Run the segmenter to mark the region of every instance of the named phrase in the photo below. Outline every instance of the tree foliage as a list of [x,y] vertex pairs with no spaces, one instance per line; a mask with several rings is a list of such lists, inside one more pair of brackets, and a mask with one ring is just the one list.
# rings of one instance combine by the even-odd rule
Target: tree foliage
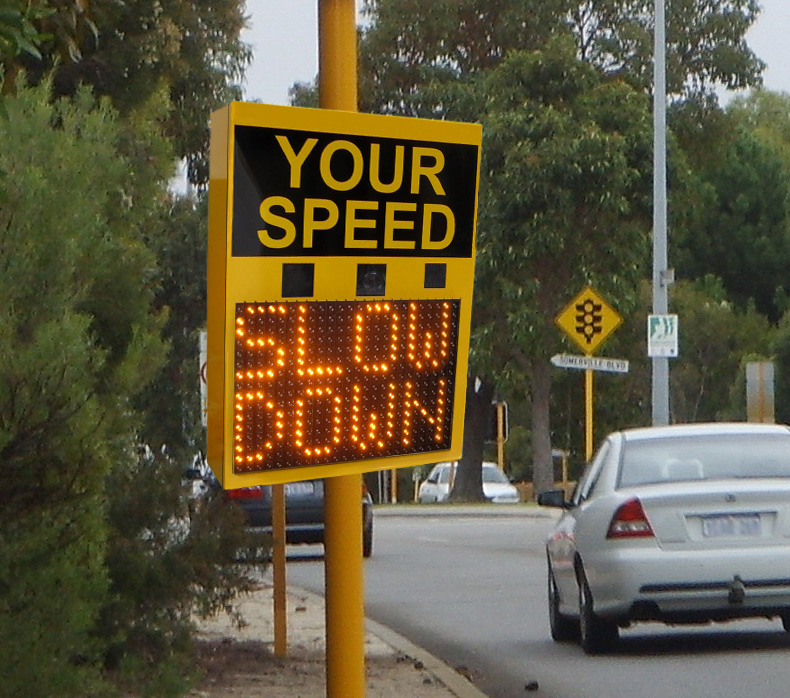
[[[739,89],[759,84],[764,65],[746,44],[745,35],[760,13],[757,0],[672,0],[666,3],[666,71],[668,92],[674,96],[710,93],[715,86]],[[580,57],[610,74],[616,74],[642,90],[650,91],[653,80],[653,36],[655,3],[651,0],[587,0],[577,3],[572,14],[572,25]]]
[[[440,0],[367,0],[364,5],[368,23],[362,34],[360,53],[360,80],[363,111],[430,117],[435,106],[422,89],[430,81],[451,82],[495,67],[512,51],[540,50],[559,36],[573,36],[577,58],[648,93],[652,88],[654,3],[648,0]],[[667,82],[670,95],[702,97],[718,86],[734,90],[759,84],[764,66],[745,42],[745,36],[760,11],[756,0],[674,0],[667,4]]]
[[424,0],[366,0],[363,7],[369,23],[362,34],[360,50],[360,89],[363,111],[428,116],[433,105],[427,104],[422,88],[432,81],[451,81],[493,68],[511,51],[539,49],[559,30],[572,3],[567,0],[443,0],[428,2]]
[[171,347],[166,363],[144,392],[141,403],[146,406],[142,431],[148,444],[157,451],[164,447],[171,458],[180,463],[188,463],[198,450],[205,450],[200,411],[199,372],[199,332],[205,327],[207,292],[207,203],[205,199],[178,198],[169,203],[165,219],[150,240],[149,245],[159,261],[156,303],[169,311],[163,332]]
[[31,81],[37,82],[52,73],[55,92],[57,96],[72,96],[81,84],[90,85],[97,96],[107,96],[122,115],[128,114],[163,89],[168,97],[168,108],[163,117],[163,126],[177,156],[186,159],[190,181],[203,187],[208,181],[208,116],[211,111],[240,96],[240,83],[251,56],[250,50],[239,38],[245,23],[243,4],[235,0],[195,3],[178,0],[163,3],[158,0],[92,0],[48,0],[48,15],[30,21],[46,39],[40,43],[41,59],[27,55],[5,63],[6,72],[14,73],[25,67]]
[[[458,102],[463,114],[478,113],[484,125],[476,282],[474,356],[503,389],[526,390],[531,402],[535,478],[538,489],[549,486],[551,463],[549,408],[551,378],[549,357],[563,346],[553,319],[571,296],[590,282],[626,308],[635,301],[633,290],[643,272],[648,241],[649,183],[644,164],[650,153],[650,129],[644,96],[620,82],[603,80],[596,69],[577,60],[566,43],[541,51],[511,54],[498,68],[484,75]],[[449,115],[455,104],[447,99]]]
[[786,271],[790,262],[790,217],[788,180],[790,175],[789,141],[790,123],[786,112],[776,113],[776,101],[756,96],[748,100],[736,102],[727,112],[728,135],[720,139],[715,157],[707,156],[697,171],[706,192],[697,225],[677,236],[677,259],[679,272],[685,277],[698,278],[713,274],[721,279],[729,298],[744,310],[753,302],[757,309],[775,323],[782,314],[790,289]]
[[43,38],[32,22],[48,12],[44,8],[32,3],[24,3],[18,0],[3,0],[0,4],[0,64],[5,64],[14,60],[22,53],[26,53],[37,58],[41,56],[37,44]]
[[708,276],[695,283],[678,283],[672,290],[672,308],[682,319],[683,333],[680,341],[679,358],[673,362],[670,378],[671,416],[673,422],[699,422],[746,418],[745,413],[737,412],[731,403],[731,386],[737,382],[743,357],[768,352],[770,344],[770,325],[767,319],[753,308],[738,309],[730,302],[720,281]]

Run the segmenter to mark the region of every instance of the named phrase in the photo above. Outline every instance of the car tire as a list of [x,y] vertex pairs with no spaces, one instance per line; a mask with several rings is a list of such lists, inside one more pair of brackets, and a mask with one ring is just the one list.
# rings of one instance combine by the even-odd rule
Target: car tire
[[601,654],[611,650],[616,644],[619,638],[619,632],[616,624],[602,618],[594,612],[594,601],[583,570],[578,572],[579,604],[579,638],[581,646],[585,653],[589,655]]
[[790,633],[790,610],[786,610],[781,616],[781,619],[783,627],[786,632]]
[[372,556],[373,544],[373,531],[371,526],[363,530],[363,558],[369,558]]
[[559,610],[559,595],[555,579],[550,567],[549,566],[548,577],[548,593],[549,621],[551,636],[554,641],[562,643],[573,642],[578,642],[580,637],[580,625],[578,620],[562,614]]

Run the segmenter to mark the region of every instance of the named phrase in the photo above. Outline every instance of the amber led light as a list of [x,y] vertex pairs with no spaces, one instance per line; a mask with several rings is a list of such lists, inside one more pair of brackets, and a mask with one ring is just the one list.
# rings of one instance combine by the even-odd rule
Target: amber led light
[[402,301],[336,301],[249,303],[236,304],[233,471],[242,473],[316,465],[449,449],[452,426],[452,397],[455,387],[460,300],[420,300]]

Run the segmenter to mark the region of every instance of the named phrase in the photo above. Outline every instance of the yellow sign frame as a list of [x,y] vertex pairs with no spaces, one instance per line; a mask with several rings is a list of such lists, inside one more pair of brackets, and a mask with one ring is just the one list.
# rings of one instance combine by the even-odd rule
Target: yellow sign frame
[[[207,460],[225,489],[358,473],[458,459],[461,455],[475,256],[474,233],[476,221],[479,151],[482,133],[480,125],[235,102],[212,114],[211,129],[209,208],[207,419]],[[239,303],[277,303],[295,300],[283,295],[281,267],[307,261],[314,264],[313,294],[303,302],[315,301],[449,299],[460,301],[452,428],[449,448],[445,450],[243,473],[234,472],[233,459],[235,304]],[[353,255],[304,256],[304,249],[293,255],[277,252],[269,256],[233,256],[234,208],[234,159],[239,154],[234,135],[238,126],[308,133],[320,139],[323,133],[347,144],[351,138],[390,139],[408,147],[443,149],[446,144],[476,147],[476,169],[463,175],[474,179],[470,250],[468,256],[432,256],[431,250],[403,250],[403,233],[395,223],[395,234],[389,236],[390,245],[398,248],[391,257],[384,249],[353,251]],[[361,297],[357,279],[359,264],[386,264],[386,292]],[[426,264],[438,262],[445,266],[447,272],[440,288],[425,288]],[[425,179],[437,175],[429,160],[424,169]],[[302,154],[294,147],[292,159]]]

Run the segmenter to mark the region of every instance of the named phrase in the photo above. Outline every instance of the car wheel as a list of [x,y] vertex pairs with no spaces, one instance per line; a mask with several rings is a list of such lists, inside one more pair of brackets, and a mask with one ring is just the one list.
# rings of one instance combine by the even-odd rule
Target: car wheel
[[578,642],[580,635],[579,620],[566,616],[559,611],[559,595],[554,575],[549,567],[548,576],[548,594],[549,620],[551,635],[552,639],[556,642]]
[[371,557],[373,548],[373,533],[372,526],[366,527],[363,531],[363,557],[367,558]]
[[596,615],[594,611],[594,602],[584,573],[580,569],[579,576],[579,606],[580,610],[579,625],[580,644],[585,653],[589,655],[601,654],[612,649],[617,642],[619,635],[617,625]]
[[790,610],[786,610],[781,616],[782,623],[783,627],[786,632],[790,632]]

